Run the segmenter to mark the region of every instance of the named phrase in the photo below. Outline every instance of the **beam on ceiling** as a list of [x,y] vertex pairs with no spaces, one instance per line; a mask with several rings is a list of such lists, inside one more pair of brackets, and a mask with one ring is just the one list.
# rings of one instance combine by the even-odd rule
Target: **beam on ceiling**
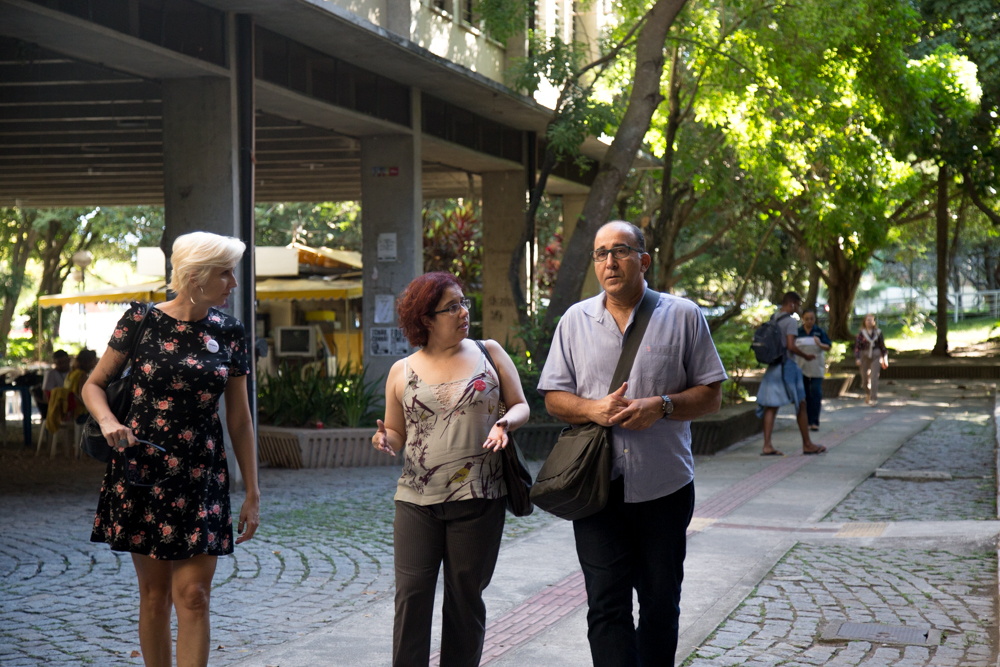
[[101,63],[111,68],[150,79],[183,78],[206,76],[228,77],[230,72],[226,68],[158,46],[146,41],[71,15],[25,0],[0,0],[0,34],[36,44],[86,62]]

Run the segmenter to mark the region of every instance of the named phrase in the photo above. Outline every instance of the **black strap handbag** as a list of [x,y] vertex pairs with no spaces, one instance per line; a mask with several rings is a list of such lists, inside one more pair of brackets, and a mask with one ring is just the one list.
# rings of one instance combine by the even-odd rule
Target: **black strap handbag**
[[[527,468],[525,460],[515,441],[512,433],[508,432],[508,445],[501,451],[502,461],[502,476],[507,490],[506,501],[507,510],[517,517],[529,516],[533,511],[534,506],[530,498],[530,493],[532,485],[532,477]],[[475,341],[497,374],[498,386],[500,382],[500,371],[483,343],[479,341]],[[501,418],[506,412],[506,405],[502,397],[502,387],[500,387],[500,412]]]
[[[153,308],[152,304],[148,304],[132,341],[128,357],[115,375],[116,379],[110,382],[105,389],[109,408],[119,422],[124,423],[132,404],[134,381],[134,373],[131,372],[134,365],[136,350],[143,333],[148,315]],[[108,444],[97,421],[90,414],[84,426],[80,446],[83,451],[96,460],[107,463],[110,459],[114,450]]]
[[[607,503],[611,479],[612,457],[611,428],[593,423],[564,428],[539,472],[530,494],[531,500],[545,511],[567,520],[582,519],[603,509]],[[608,392],[617,390],[629,378],[635,357],[652,314],[659,300],[659,293],[647,288],[631,326],[626,332],[626,338]]]

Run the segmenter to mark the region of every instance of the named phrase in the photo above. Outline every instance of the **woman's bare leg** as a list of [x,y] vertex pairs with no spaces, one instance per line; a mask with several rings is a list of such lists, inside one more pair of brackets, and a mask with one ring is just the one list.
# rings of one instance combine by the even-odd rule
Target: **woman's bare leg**
[[773,448],[771,440],[775,421],[778,410],[776,407],[766,407],[764,410],[763,422],[764,432],[764,439],[763,454],[769,454],[778,451]]
[[170,628],[172,601],[172,586],[171,582],[173,569],[171,562],[156,560],[144,555],[132,554],[139,585],[140,600],[139,631],[140,645],[145,667],[171,667],[172,646]]
[[217,557],[201,554],[182,561],[173,561],[172,594],[178,620],[177,653],[177,667],[207,667],[210,644],[209,604],[212,580],[216,569]]

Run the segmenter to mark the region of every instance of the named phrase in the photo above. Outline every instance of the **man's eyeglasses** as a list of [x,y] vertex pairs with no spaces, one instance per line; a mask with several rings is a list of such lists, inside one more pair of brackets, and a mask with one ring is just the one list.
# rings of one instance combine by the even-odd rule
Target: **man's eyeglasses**
[[[136,458],[125,455],[126,469],[126,481],[129,486],[136,487],[151,487],[160,483],[159,481],[151,483],[147,481],[150,477],[150,470],[148,465],[140,465]],[[135,442],[151,447],[160,452],[166,453],[166,449],[149,441],[135,438]],[[123,439],[119,441],[119,445],[123,447],[127,445],[127,440]]]
[[453,304],[445,309],[433,311],[433,314],[447,313],[454,316],[460,313],[461,309],[470,310],[472,304],[471,300],[467,298],[463,298],[458,302]]
[[593,251],[591,255],[594,262],[598,263],[606,261],[609,254],[618,260],[625,260],[633,250],[641,255],[645,251],[626,245],[617,245],[610,249],[600,248]]

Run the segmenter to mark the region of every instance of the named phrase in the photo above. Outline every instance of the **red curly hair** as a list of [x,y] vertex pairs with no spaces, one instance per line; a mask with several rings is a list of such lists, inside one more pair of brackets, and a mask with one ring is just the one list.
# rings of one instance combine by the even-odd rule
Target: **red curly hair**
[[434,317],[434,312],[446,289],[453,286],[464,291],[463,285],[453,274],[446,272],[430,272],[416,278],[408,286],[397,302],[397,312],[399,325],[410,344],[415,347],[427,346],[429,332],[422,320],[423,316]]

